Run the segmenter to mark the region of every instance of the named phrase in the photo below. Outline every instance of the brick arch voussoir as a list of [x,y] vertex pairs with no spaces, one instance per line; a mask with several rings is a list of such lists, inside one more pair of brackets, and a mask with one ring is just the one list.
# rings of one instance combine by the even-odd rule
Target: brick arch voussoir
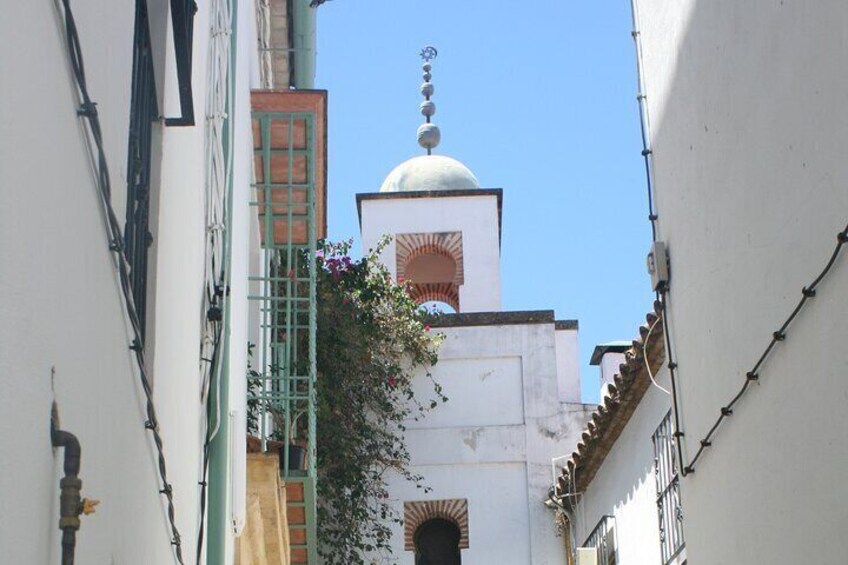
[[404,502],[404,540],[405,550],[415,551],[415,533],[422,524],[433,519],[441,519],[446,520],[456,525],[460,532],[459,549],[465,549],[469,548],[468,515],[468,506],[467,499],[449,499],[445,500]]

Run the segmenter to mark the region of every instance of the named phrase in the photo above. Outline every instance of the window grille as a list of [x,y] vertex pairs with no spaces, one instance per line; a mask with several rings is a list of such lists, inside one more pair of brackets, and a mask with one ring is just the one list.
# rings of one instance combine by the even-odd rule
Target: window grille
[[255,170],[251,204],[258,214],[262,252],[262,267],[249,279],[260,291],[248,297],[259,302],[262,332],[260,340],[261,367],[248,398],[259,407],[258,430],[264,448],[274,439],[286,445],[280,457],[281,473],[287,484],[303,483],[304,499],[289,504],[303,509],[305,517],[301,523],[292,525],[292,552],[306,552],[309,564],[318,563],[316,519],[316,438],[315,387],[317,355],[316,343],[317,319],[316,255],[317,235],[316,208],[316,116],[309,112],[254,110],[253,118]]
[[192,75],[192,52],[194,16],[199,8],[194,0],[171,0],[171,18],[174,48],[176,59],[177,80],[179,93],[181,116],[177,118],[169,118],[164,122],[170,126],[194,126],[195,122],[191,79]]
[[128,148],[126,220],[124,234],[124,243],[130,267],[130,277],[134,303],[138,314],[142,338],[145,334],[148,248],[152,242],[152,236],[149,230],[149,214],[152,128],[158,114],[146,0],[136,0],[131,101]]
[[615,528],[614,530],[615,518],[611,515],[605,515],[596,526],[582,546],[598,549],[598,565],[617,565],[617,552],[615,538]]
[[655,474],[661,553],[663,565],[668,565],[680,554],[685,546],[682,525],[683,517],[680,499],[678,464],[674,442],[674,430],[671,411],[668,412],[653,435],[653,441],[655,460]]

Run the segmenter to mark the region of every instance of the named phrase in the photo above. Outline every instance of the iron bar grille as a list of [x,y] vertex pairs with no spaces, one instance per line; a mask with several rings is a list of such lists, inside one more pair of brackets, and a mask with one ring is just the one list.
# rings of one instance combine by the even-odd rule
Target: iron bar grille
[[180,118],[170,118],[166,120],[166,125],[175,126],[191,126],[195,124],[191,78],[192,78],[192,52],[194,16],[198,8],[195,0],[171,0],[171,15],[173,36],[181,114]]
[[158,113],[146,0],[137,0],[136,5],[129,133],[128,145],[126,222],[124,232],[124,244],[130,267],[130,276],[133,298],[138,315],[142,339],[145,335],[148,250],[153,238],[149,231],[150,195],[152,124],[158,119]]
[[684,540],[682,523],[683,517],[680,498],[678,465],[671,411],[669,411],[660,424],[653,436],[653,440],[659,528],[662,562],[666,565],[679,555],[684,546]]
[[613,515],[604,515],[595,527],[582,546],[598,549],[598,565],[617,565],[617,554],[614,529],[615,519]]
[[[271,441],[281,442],[281,473],[287,482],[304,482],[304,500],[290,503],[304,507],[304,524],[290,523],[291,530],[306,530],[305,534],[291,538],[306,541],[291,544],[293,553],[306,551],[310,563],[317,563],[315,490],[316,470],[316,419],[315,402],[317,309],[316,304],[316,211],[314,115],[307,112],[258,111],[253,113],[254,151],[254,180],[250,205],[258,214],[262,247],[261,270],[250,277],[251,293],[249,297],[258,303],[261,322],[260,361],[257,386],[251,388],[249,399],[259,408],[258,430],[265,450]],[[305,465],[297,461],[305,449]]]

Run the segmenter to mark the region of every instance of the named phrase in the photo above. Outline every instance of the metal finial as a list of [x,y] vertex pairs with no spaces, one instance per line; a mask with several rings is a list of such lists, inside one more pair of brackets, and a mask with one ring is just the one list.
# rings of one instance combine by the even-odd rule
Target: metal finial
[[420,126],[417,131],[417,136],[419,145],[426,149],[429,156],[432,152],[432,149],[439,145],[440,139],[440,131],[437,125],[431,123],[431,118],[435,113],[436,109],[435,104],[430,100],[435,90],[431,81],[432,76],[430,72],[432,68],[430,61],[437,57],[438,53],[437,49],[432,46],[425,46],[420,53],[420,57],[424,62],[422,66],[424,81],[421,86],[421,92],[425,99],[419,106],[419,110],[425,118],[425,123]]
[[436,58],[438,54],[438,52],[436,48],[432,46],[426,46],[420,51],[420,56],[426,63]]

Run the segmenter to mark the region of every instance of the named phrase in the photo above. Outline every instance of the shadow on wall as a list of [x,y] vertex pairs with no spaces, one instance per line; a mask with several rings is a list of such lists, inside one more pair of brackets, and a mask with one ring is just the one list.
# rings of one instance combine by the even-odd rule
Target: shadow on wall
[[[848,210],[848,163],[843,154],[848,142],[848,81],[843,62],[848,59],[848,16],[841,1],[688,2],[673,6],[658,0],[639,0],[648,105],[651,109],[653,158],[660,233],[667,242],[672,264],[669,319],[680,369],[680,414],[690,456],[722,407],[740,387],[740,381],[782,319],[794,308],[802,287],[822,268]],[[819,559],[839,561],[847,543],[838,531],[846,514],[832,503],[832,485],[846,469],[845,457],[827,459],[810,474],[809,457],[816,457],[813,446],[828,445],[829,454],[844,452],[846,428],[821,415],[844,412],[844,378],[833,367],[845,366],[838,340],[845,338],[844,321],[819,309],[830,303],[830,311],[844,311],[844,293],[833,292],[846,275],[844,256],[827,294],[823,291],[795,324],[797,331],[767,365],[770,374],[722,428],[693,476],[683,481],[687,549],[692,559],[714,563],[781,562],[803,561],[803,547],[819,547]],[[804,495],[794,499],[791,513],[782,507],[796,484]]]

